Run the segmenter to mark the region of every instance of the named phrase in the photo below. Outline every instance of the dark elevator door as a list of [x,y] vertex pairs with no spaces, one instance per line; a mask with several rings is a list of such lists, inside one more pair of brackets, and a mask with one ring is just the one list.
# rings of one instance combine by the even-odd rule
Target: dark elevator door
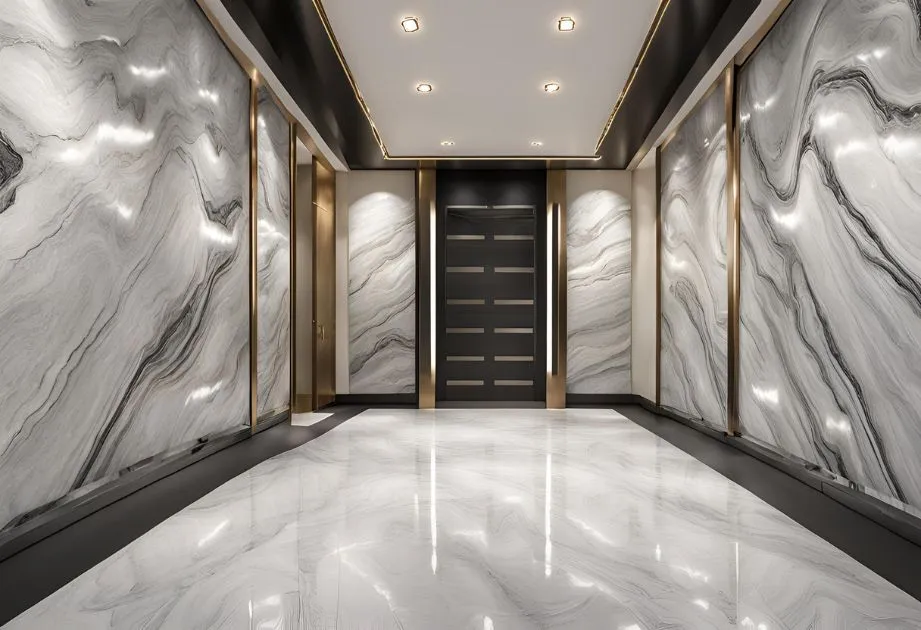
[[489,207],[447,206],[445,217],[445,261],[444,276],[445,298],[445,365],[438,371],[444,375],[444,400],[535,401],[538,382],[536,337],[537,327],[535,266],[536,209],[532,206],[505,206]]
[[545,309],[546,277],[546,175],[544,170],[522,171],[441,170],[437,175],[436,192],[438,209],[437,230],[437,339],[436,396],[439,401],[483,401],[530,402],[546,400],[546,318]]

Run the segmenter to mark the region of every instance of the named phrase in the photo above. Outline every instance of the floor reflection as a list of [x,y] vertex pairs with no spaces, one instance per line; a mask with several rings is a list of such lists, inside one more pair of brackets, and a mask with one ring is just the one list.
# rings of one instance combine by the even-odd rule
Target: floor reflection
[[661,628],[921,628],[921,604],[719,474],[610,410],[456,410],[377,410],[364,413],[307,445],[270,460],[212,492],[19,617],[10,628],[512,628],[611,628],[622,630]]

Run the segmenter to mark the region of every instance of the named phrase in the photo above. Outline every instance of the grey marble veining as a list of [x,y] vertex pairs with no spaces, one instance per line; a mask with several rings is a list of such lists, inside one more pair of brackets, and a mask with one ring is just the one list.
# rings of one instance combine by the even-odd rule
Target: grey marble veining
[[0,382],[0,525],[140,460],[212,433],[248,423],[248,98],[249,82],[193,0],[127,0],[100,2],[57,0],[3,0],[0,16]]
[[287,408],[290,403],[290,369],[291,355],[290,332],[290,189],[290,124],[265,86],[258,89],[257,118],[258,190],[257,195],[257,326],[257,412],[259,416]]
[[412,201],[389,192],[382,191],[368,194],[355,201],[349,208],[349,323],[350,393],[411,393],[415,391],[415,209]]
[[662,151],[661,230],[661,404],[724,429],[727,421],[727,347],[728,293],[726,240],[728,232],[726,186],[728,164],[724,91],[720,85],[682,125],[677,134]]
[[705,465],[611,410],[501,410],[501,422],[484,410],[377,410],[365,412],[314,441],[253,468],[178,513],[12,621],[8,630],[174,628],[184,630],[223,628],[328,628],[475,629],[588,628],[771,629],[921,629],[921,603]]
[[577,394],[623,394],[631,392],[631,200],[611,190],[598,189],[584,192],[567,205],[567,253],[568,281],[567,316],[568,333],[567,356],[567,392]]
[[742,166],[741,355],[740,411],[743,434],[826,468],[890,500],[921,508],[921,170],[921,46],[918,3],[912,0],[801,0],[793,3],[741,73]]

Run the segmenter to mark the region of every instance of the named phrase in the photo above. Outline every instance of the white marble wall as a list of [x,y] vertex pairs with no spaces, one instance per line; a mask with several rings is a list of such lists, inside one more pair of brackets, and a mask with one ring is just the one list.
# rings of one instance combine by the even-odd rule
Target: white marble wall
[[136,462],[208,434],[248,423],[248,119],[249,83],[193,0],[125,0],[89,3],[69,0],[3,0],[0,20],[0,372],[0,525]]
[[625,394],[631,391],[631,174],[624,171],[569,171],[567,175],[567,263],[568,273],[567,318],[568,332],[567,361],[567,392],[574,394]]
[[290,331],[290,130],[289,123],[267,89],[261,86],[258,91],[257,115],[257,162],[258,166],[257,211],[257,349],[257,412],[259,417],[287,408],[290,402],[290,366],[291,354]]
[[343,186],[348,210],[348,262],[349,392],[353,394],[386,394],[415,392],[416,369],[415,364],[415,277],[416,271],[414,173],[401,171],[391,172],[355,171],[336,181]]
[[921,163],[921,46],[918,3],[910,0],[795,0],[742,72],[740,79],[742,128],[742,254],[740,415],[743,434],[841,475],[879,495],[921,507]]
[[660,404],[719,427],[726,427],[727,399],[727,341],[728,297],[726,260],[727,216],[728,207],[725,192],[728,166],[724,91],[720,86],[710,94],[682,125],[677,134],[661,152],[661,317]]

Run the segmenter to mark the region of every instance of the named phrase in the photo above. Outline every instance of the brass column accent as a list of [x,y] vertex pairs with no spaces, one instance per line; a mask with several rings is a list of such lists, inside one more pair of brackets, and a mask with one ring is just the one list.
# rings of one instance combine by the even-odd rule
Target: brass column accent
[[662,145],[655,147],[655,240],[656,244],[655,259],[656,296],[655,305],[655,330],[656,346],[655,369],[655,384],[656,392],[655,403],[657,407],[661,405],[661,388],[662,314],[662,300],[661,296],[662,286],[662,258],[661,254],[662,248],[662,215],[661,198],[662,176]]
[[336,368],[335,345],[336,300],[335,292],[336,256],[336,225],[335,214],[336,208],[335,171],[319,156],[315,156],[312,165],[312,197],[314,214],[313,317],[313,383],[314,409],[319,409],[335,401],[335,376]]
[[289,172],[290,184],[289,207],[289,345],[289,374],[290,380],[289,403],[289,416],[293,416],[296,409],[296,337],[297,319],[296,315],[297,293],[297,276],[296,271],[297,249],[296,215],[297,147],[297,123],[290,123],[289,128]]
[[566,170],[547,170],[547,262],[548,266],[547,317],[548,325],[547,354],[546,408],[551,409],[563,409],[566,405],[567,347],[567,267],[566,244]]
[[258,324],[257,302],[258,298],[257,277],[257,223],[258,201],[258,142],[257,119],[259,76],[257,72],[253,71],[250,82],[250,169],[249,240],[250,250],[249,254],[250,272],[249,276],[250,318],[249,344],[250,348],[250,420],[251,430],[255,431],[258,417],[257,398],[257,376],[258,354],[257,338]]
[[724,73],[725,102],[728,164],[726,191],[728,202],[727,262],[728,290],[728,341],[727,356],[728,360],[727,391],[727,434],[732,435],[739,435],[739,347],[740,323],[740,208],[741,204],[740,187],[740,134],[737,101],[737,66],[731,61]]
[[435,408],[436,398],[436,340],[435,325],[436,293],[435,289],[436,275],[434,270],[436,241],[435,237],[436,213],[436,172],[434,168],[424,168],[420,166],[416,171],[416,273],[417,327],[416,336],[418,405],[421,410]]

